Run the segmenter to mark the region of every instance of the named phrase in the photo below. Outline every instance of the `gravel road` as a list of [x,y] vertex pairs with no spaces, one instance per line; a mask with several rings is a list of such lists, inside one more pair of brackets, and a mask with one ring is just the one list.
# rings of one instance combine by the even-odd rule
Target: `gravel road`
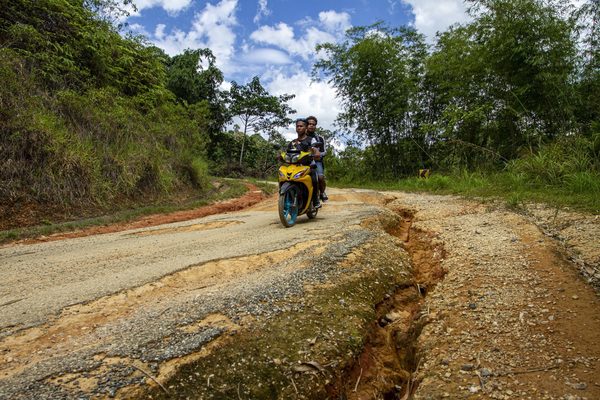
[[[338,398],[358,399],[399,398],[409,389],[414,399],[465,398],[500,399],[600,399],[600,302],[598,298],[598,217],[535,206],[520,210],[447,196],[332,189],[329,202],[313,222],[303,217],[296,227],[285,230],[278,221],[275,197],[245,210],[181,222],[113,233],[25,245],[5,245],[0,252],[0,399],[142,398],[163,394],[181,398],[257,398],[267,386],[273,398]],[[375,330],[386,329],[390,353],[403,350],[393,345],[400,332],[416,331],[409,325],[416,321],[423,331],[413,339],[416,357],[412,371],[385,372],[395,354],[361,354],[367,337]],[[396,228],[408,217],[415,232],[435,250],[445,277],[422,298],[418,264],[427,261],[412,254],[412,267],[402,242],[412,236]],[[352,367],[353,361],[382,359],[380,371]],[[402,297],[394,290],[412,294],[417,300],[406,310],[391,300]],[[281,341],[289,344],[288,355],[270,339],[275,325]],[[380,311],[393,323],[382,327]],[[227,346],[235,350],[235,355],[225,355]]]
[[[117,389],[141,381],[129,377],[136,367],[131,361],[126,367],[119,360],[132,359],[155,364],[191,353],[229,329],[243,323],[244,316],[276,312],[271,305],[274,301],[300,292],[305,284],[327,279],[335,262],[371,237],[370,232],[357,228],[361,221],[377,212],[375,205],[365,203],[360,191],[346,191],[342,194],[332,190],[332,199],[314,222],[302,217],[296,227],[285,230],[278,221],[275,198],[243,212],[224,214],[178,223],[108,234],[26,245],[6,246],[0,249],[0,279],[3,283],[0,295],[0,331],[3,338],[0,344],[0,398],[51,398],[69,398],[86,394],[115,393]],[[69,373],[95,370],[108,364],[105,371],[96,372],[93,379],[88,376],[79,377],[73,387]],[[377,203],[378,195],[370,193],[371,203]],[[317,253],[321,262],[313,262]],[[323,238],[308,241],[306,237]]]

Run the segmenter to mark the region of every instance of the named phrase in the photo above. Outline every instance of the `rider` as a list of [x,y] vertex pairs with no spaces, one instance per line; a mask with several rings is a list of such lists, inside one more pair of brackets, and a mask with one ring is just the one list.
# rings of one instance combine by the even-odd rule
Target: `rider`
[[[320,160],[321,155],[320,154],[317,141],[314,137],[307,136],[307,120],[299,117],[296,121],[296,132],[299,136],[290,142],[287,147],[288,151],[291,150],[311,152],[316,160]],[[311,176],[313,187],[313,204],[315,208],[320,208],[321,204],[317,195],[318,190],[317,181],[317,175],[315,168],[311,168]]]
[[317,142],[317,147],[319,150],[321,156],[319,160],[315,160],[321,196],[321,200],[326,201],[329,199],[325,191],[326,189],[326,182],[324,172],[324,167],[323,158],[326,154],[325,141],[323,137],[316,134],[317,120],[316,116],[310,116],[306,118],[307,122],[307,135],[314,138]]

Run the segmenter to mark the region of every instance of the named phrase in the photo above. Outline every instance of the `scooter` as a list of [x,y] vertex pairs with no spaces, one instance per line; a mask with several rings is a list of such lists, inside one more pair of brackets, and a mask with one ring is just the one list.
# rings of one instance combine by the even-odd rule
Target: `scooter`
[[309,219],[314,219],[317,215],[318,209],[314,207],[313,200],[313,185],[311,174],[313,167],[311,164],[312,158],[312,152],[293,151],[289,150],[280,154],[280,158],[282,162],[278,172],[279,190],[279,194],[278,209],[280,221],[286,228],[294,226],[297,220],[298,216],[306,214]]

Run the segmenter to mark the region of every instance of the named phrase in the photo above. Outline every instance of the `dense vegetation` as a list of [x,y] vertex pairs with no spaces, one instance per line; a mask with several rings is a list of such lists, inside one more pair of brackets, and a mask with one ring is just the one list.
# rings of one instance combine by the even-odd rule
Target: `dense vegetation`
[[[599,39],[600,0],[589,0],[576,10],[565,0],[468,0],[472,22],[454,26],[439,35],[431,47],[414,28],[377,25],[349,29],[344,42],[320,45],[325,56],[314,67],[315,78],[332,82],[345,109],[338,119],[339,132],[321,131],[329,137],[351,131],[353,140],[344,150],[327,158],[328,177],[345,184],[376,181],[397,182],[399,178],[415,175],[418,169],[429,168],[439,175],[428,185],[450,187],[453,179],[440,177],[439,172],[461,178],[477,186],[539,188],[580,194],[591,207],[599,208],[600,188],[600,72]],[[17,0],[3,3],[0,16],[0,214],[12,213],[24,205],[92,205],[99,208],[133,199],[167,197],[184,190],[205,191],[210,187],[208,173],[233,176],[267,176],[275,169],[273,149],[285,141],[276,129],[289,123],[291,95],[273,96],[266,92],[257,77],[244,86],[233,82],[230,91],[219,90],[224,78],[210,49],[190,49],[172,58],[140,37],[122,35],[111,16],[130,0]]]
[[[208,171],[211,163],[216,172],[230,173],[233,165],[242,173],[265,168],[257,166],[274,147],[257,135],[246,141],[238,132],[222,132],[230,117],[229,112],[242,113],[245,106],[219,89],[224,77],[215,64],[215,59],[209,49],[186,50],[183,54],[170,57],[140,37],[122,36],[110,17],[114,12],[121,13],[123,2],[108,0],[41,0],[37,1],[17,0],[3,3],[0,10],[0,152],[0,212],[5,217],[25,206],[60,205],[64,206],[85,205],[99,208],[141,198],[151,199],[191,189],[201,193],[209,188]],[[284,104],[290,97],[269,96],[255,78],[253,88],[261,91],[252,98],[260,106],[261,127],[270,129],[288,122],[287,115],[291,110]],[[244,158],[227,153],[243,143],[246,149]]]
[[600,195],[600,73],[599,35],[600,1],[592,0],[575,10],[570,2],[547,0],[468,0],[472,22],[455,26],[438,35],[434,48],[429,52],[422,36],[411,28],[388,28],[380,24],[348,30],[345,43],[320,45],[327,57],[315,65],[315,75],[332,83],[343,101],[345,111],[337,118],[340,125],[357,133],[360,143],[345,149],[329,166],[330,177],[343,181],[372,180],[387,180],[416,175],[418,169],[427,168],[458,176],[484,170],[488,175],[504,170],[512,175],[511,179],[530,186],[564,188],[578,193],[585,192],[597,199]]

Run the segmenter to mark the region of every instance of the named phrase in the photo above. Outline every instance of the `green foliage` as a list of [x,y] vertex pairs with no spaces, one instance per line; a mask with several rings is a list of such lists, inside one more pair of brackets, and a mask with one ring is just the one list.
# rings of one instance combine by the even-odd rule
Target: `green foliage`
[[[414,176],[421,167],[445,172],[426,180],[408,179],[413,188],[440,191],[479,192],[494,191],[482,170],[494,175],[497,187],[518,188],[519,199],[530,197],[529,191],[553,191],[561,196],[578,196],[586,204],[595,204],[590,195],[599,197],[600,132],[599,1],[589,0],[571,13],[567,0],[470,0],[472,23],[455,26],[440,34],[430,54],[421,35],[409,27],[391,28],[378,24],[350,29],[343,43],[319,45],[325,56],[315,64],[314,75],[334,85],[344,108],[337,121],[344,131],[354,131],[359,141],[326,158],[327,174],[331,180],[346,184],[384,179],[395,182],[400,176]],[[288,125],[291,95],[271,96],[256,77],[245,86],[233,82],[229,94],[219,91],[223,78],[209,49],[188,50],[172,58],[140,37],[120,35],[115,22],[132,4],[130,0],[15,0],[0,8],[0,203],[9,205],[24,201],[70,204],[88,202],[102,203],[149,194],[166,194],[187,186],[203,192],[209,188],[208,173],[268,177],[276,167],[275,148],[286,142],[276,128]],[[230,118],[235,118],[242,128],[221,132]],[[331,140],[332,132],[321,132]]]
[[257,133],[262,132],[272,132],[275,128],[289,125],[292,121],[288,115],[295,112],[287,103],[295,96],[286,94],[278,96],[270,95],[261,84],[259,79],[256,75],[247,85],[239,85],[234,81],[229,92],[229,112],[232,117],[237,118],[243,127],[242,143],[239,160],[239,166],[242,166],[244,158],[245,139],[249,129]]
[[0,9],[0,111],[0,202],[9,207],[20,202],[59,204],[106,203],[148,195],[159,195],[190,186],[203,192],[209,189],[206,149],[209,138],[208,133],[216,119],[213,112],[217,87],[222,81],[222,76],[210,60],[209,73],[198,73],[201,93],[187,104],[167,87],[168,78],[173,79],[173,65],[180,65],[181,59],[213,55],[204,51],[189,52],[172,60],[159,49],[149,45],[140,37],[122,37],[111,23],[110,13],[121,12],[130,1],[96,0],[77,2],[66,0],[41,0],[36,2],[18,1],[8,3]]
[[80,202],[104,203],[119,198],[132,198],[143,193],[168,193],[176,188],[191,184],[207,190],[206,167],[201,164],[208,136],[202,131],[201,107],[189,108],[168,100],[173,97],[159,91],[156,98],[164,98],[164,102],[149,103],[145,95],[134,97],[122,96],[115,88],[91,89],[81,94],[71,90],[61,90],[52,96],[39,91],[27,71],[22,68],[24,63],[12,50],[0,50],[0,78],[5,84],[0,87],[0,102],[2,111],[0,154],[0,198],[5,205],[26,201],[72,204]]
[[[507,167],[509,172],[525,177],[533,185],[543,186],[548,185],[581,188],[577,183],[587,180],[595,175],[597,179],[600,174],[600,149],[598,137],[588,138],[579,135],[566,137],[542,147],[537,153],[510,162]],[[599,185],[588,185],[587,191],[595,191]]]
[[346,41],[340,44],[329,43],[317,46],[317,50],[323,50],[327,56],[316,63],[314,71],[316,77],[320,71],[335,88],[345,111],[338,116],[338,122],[344,129],[354,129],[357,135],[368,144],[376,147],[377,157],[373,159],[375,168],[373,173],[381,177],[389,175],[395,176],[406,172],[406,166],[402,161],[402,157],[407,154],[416,154],[419,161],[427,145],[413,116],[420,112],[420,98],[419,94],[420,78],[423,72],[426,49],[423,37],[414,30],[409,28],[391,29],[379,24],[366,27],[358,27],[347,30]]
[[80,2],[61,0],[47,0],[33,1],[19,0],[7,3],[0,9],[0,45],[13,49],[23,57],[34,78],[39,85],[50,89],[67,88],[78,90],[109,85],[115,87],[127,95],[135,95],[164,84],[165,76],[164,61],[166,57],[158,48],[145,45],[141,38],[123,38],[109,22],[98,18]]
[[202,158],[197,157],[191,160],[189,164],[189,174],[191,183],[195,186],[206,190],[210,185],[208,170],[208,163]]
[[[188,50],[183,53],[172,58],[167,62],[168,72],[167,86],[178,98],[186,101],[190,104],[196,103],[202,100],[211,101],[217,101],[219,94],[218,86],[223,82],[223,76],[221,72],[215,65],[215,57],[209,49]],[[202,60],[208,64],[206,68],[202,68]]]
[[[326,79],[336,88],[344,109],[337,122],[344,129],[355,129],[368,166],[359,176],[387,178],[413,174],[417,169],[425,167],[452,172],[478,169],[499,170],[508,162],[528,154],[536,154],[540,146],[580,132],[590,136],[597,125],[600,95],[597,63],[597,30],[576,29],[596,22],[600,8],[595,0],[587,3],[572,15],[569,2],[548,0],[470,0],[473,21],[467,24],[454,26],[439,35],[433,51],[428,55],[419,34],[406,28],[390,29],[378,24],[348,30],[346,41],[340,44],[323,44],[318,47],[326,56],[315,65],[314,75]],[[577,32],[587,37],[579,40],[587,45],[582,53],[577,45]],[[550,180],[554,172],[550,169],[546,172]]]
[[[216,175],[239,177],[245,177],[268,178],[274,176],[278,165],[277,156],[279,149],[287,142],[281,143],[272,139],[266,140],[260,134],[255,134],[248,137],[241,132],[237,131],[229,131],[221,134],[220,139],[221,146],[217,147],[211,151],[211,172]],[[239,162],[240,155],[244,148],[244,157],[241,165]]]
[[477,4],[471,11],[475,21],[467,25],[454,27],[440,35],[435,50],[427,62],[426,86],[431,97],[431,123],[428,127],[444,142],[458,143],[462,149],[445,145],[437,162],[439,167],[450,168],[490,167],[490,163],[496,163],[517,157],[526,149],[533,149],[543,143],[570,132],[575,126],[574,114],[575,94],[571,81],[575,68],[576,51],[572,23],[562,17],[564,11],[560,4],[534,0],[491,0],[472,2]]
[[191,50],[187,49],[181,54],[175,56],[167,61],[167,88],[174,93],[178,100],[186,102],[191,105],[204,101],[208,106],[211,116],[206,128],[214,141],[228,119],[225,103],[227,95],[218,88],[223,81],[223,74],[215,65],[216,60],[210,49],[203,49]]

